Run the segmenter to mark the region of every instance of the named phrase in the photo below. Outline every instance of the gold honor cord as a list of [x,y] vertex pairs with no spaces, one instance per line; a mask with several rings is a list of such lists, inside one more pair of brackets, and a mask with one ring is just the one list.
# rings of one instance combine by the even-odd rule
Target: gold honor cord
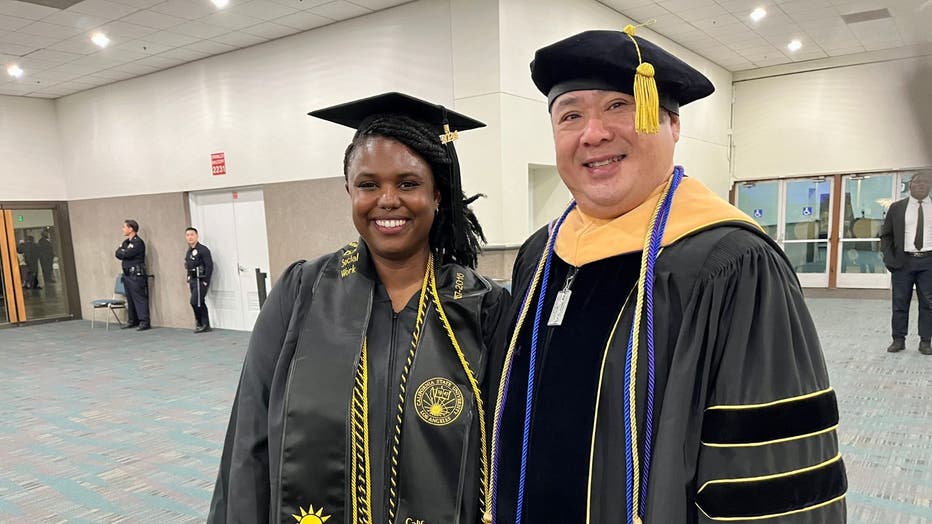
[[[540,282],[548,253],[552,244],[556,240],[552,232],[549,236],[528,291],[506,353],[504,366],[498,389],[493,425],[491,487],[492,491],[497,489],[498,471],[498,461],[494,459],[498,451],[500,427],[499,421],[504,407],[502,403],[504,390],[510,372],[515,350],[521,329],[527,316],[537,288]],[[493,508],[487,506],[483,519],[483,524],[489,524],[493,522],[492,514]]]
[[[640,501],[640,469],[638,447],[638,429],[636,417],[637,398],[636,393],[637,367],[638,360],[640,331],[645,303],[645,293],[653,291],[645,289],[651,236],[662,207],[671,189],[673,177],[669,177],[664,189],[656,205],[645,236],[637,287],[636,311],[631,338],[632,342],[629,390],[630,401],[629,410],[629,419],[631,435],[631,452],[633,467],[633,481],[632,504],[634,514],[631,518],[635,524],[641,524],[641,519],[639,515]],[[652,424],[648,419],[645,424]]]
[[367,339],[364,338],[361,355],[356,374],[352,402],[352,437],[353,451],[351,455],[351,489],[354,499],[352,511],[354,524],[370,524],[372,519],[371,502],[371,487],[369,446],[368,389],[368,376]]
[[430,274],[431,293],[438,313],[448,335],[459,358],[462,367],[468,379],[475,398],[479,419],[480,428],[481,450],[482,483],[480,487],[481,506],[480,513],[485,514],[488,510],[489,482],[489,462],[485,414],[480,389],[477,381],[462,350],[457,341],[452,327],[443,309],[439,295],[432,264],[428,270]]
[[400,448],[400,439],[404,412],[407,380],[414,358],[425,316],[428,296],[427,289],[433,265],[433,255],[429,252],[427,266],[421,288],[415,327],[412,336],[410,348],[401,376],[399,399],[396,411],[396,421],[392,441],[392,447],[390,455],[389,502],[389,515],[388,522],[394,522],[397,506],[397,493],[398,459]]

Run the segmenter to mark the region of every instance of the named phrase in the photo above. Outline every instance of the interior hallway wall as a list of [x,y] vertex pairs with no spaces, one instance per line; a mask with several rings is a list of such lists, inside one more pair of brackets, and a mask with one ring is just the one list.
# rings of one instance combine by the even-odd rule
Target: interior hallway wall
[[[353,131],[305,115],[310,110],[389,90],[402,91],[452,105],[453,95],[450,50],[450,0],[423,0],[285,38],[69,96],[57,100],[69,200],[133,194],[149,194],[222,188],[342,176],[342,153]],[[225,152],[227,165],[226,176],[211,176],[210,153]]]
[[735,86],[734,126],[735,156],[734,174],[736,179],[748,179],[912,168],[932,165],[932,56],[914,58],[812,71],[737,82]]
[[[121,229],[124,219],[135,219],[140,225],[139,235],[146,244],[148,272],[156,277],[149,280],[151,323],[156,326],[193,328],[194,319],[189,302],[189,294],[183,262],[187,246],[184,235],[187,226],[186,195],[182,193],[162,194],[81,200],[69,203],[69,208],[82,315],[86,319],[92,318],[93,312],[89,301],[99,298],[108,298],[112,295],[115,276],[121,273],[121,263],[113,254],[123,240]],[[102,318],[103,312],[98,312],[98,318]]]
[[359,237],[352,222],[349,197],[344,188],[344,178],[340,177],[269,184],[263,187],[269,248],[270,276],[273,283],[289,265],[298,260],[311,260],[336,250]]
[[62,170],[60,147],[54,100],[0,95],[0,178],[0,200],[42,200],[66,200],[66,178]]

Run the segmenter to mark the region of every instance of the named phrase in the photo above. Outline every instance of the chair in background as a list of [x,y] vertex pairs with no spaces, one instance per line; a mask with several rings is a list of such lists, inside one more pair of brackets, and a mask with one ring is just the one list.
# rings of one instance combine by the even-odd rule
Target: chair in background
[[[122,275],[117,275],[115,280],[113,294],[111,298],[107,299],[98,299],[91,302],[93,308],[92,325],[92,330],[94,327],[97,310],[106,308],[121,326],[123,324],[116,312],[117,309],[126,309],[126,302],[125,291],[123,283]],[[109,314],[106,317],[106,329],[109,330]]]

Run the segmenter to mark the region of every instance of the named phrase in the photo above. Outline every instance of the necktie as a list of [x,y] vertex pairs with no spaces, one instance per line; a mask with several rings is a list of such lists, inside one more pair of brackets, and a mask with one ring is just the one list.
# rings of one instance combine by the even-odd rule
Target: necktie
[[917,216],[916,231],[914,242],[914,245],[917,251],[921,251],[924,243],[924,215],[922,205],[922,201],[918,201],[919,205]]

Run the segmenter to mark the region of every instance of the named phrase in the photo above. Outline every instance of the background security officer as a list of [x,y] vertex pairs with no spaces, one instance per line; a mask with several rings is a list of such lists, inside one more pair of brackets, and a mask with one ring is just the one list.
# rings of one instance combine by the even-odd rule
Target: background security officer
[[137,234],[140,225],[134,220],[128,219],[124,221],[122,229],[123,235],[127,237],[116,251],[115,256],[122,261],[123,280],[127,298],[128,323],[122,329],[137,327],[138,332],[150,329],[150,321],[148,299],[148,289],[147,274],[145,264],[145,243]]
[[193,227],[187,227],[185,236],[189,247],[185,256],[185,267],[187,271],[187,278],[191,294],[190,301],[195,316],[196,324],[195,333],[211,331],[205,299],[213,269],[213,264],[210,250],[198,241],[198,231]]

